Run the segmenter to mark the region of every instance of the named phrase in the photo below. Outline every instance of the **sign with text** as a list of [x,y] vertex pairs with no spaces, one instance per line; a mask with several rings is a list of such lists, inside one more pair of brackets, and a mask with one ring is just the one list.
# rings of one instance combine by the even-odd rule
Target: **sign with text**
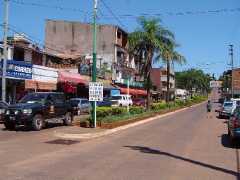
[[[8,60],[7,62],[6,73],[6,77],[12,79],[32,79],[32,64],[28,64],[24,62],[20,61]],[[3,64],[1,61],[1,70],[0,74],[2,75],[2,68]]]
[[103,83],[99,82],[89,82],[89,101],[103,101]]

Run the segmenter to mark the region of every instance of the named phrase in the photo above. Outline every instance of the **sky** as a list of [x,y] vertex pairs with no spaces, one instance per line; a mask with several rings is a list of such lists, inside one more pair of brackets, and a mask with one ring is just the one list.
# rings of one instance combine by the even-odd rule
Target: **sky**
[[[111,24],[115,24],[123,27],[128,32],[134,31],[138,26],[137,22],[135,17],[143,13],[148,14],[161,14],[160,16],[162,25],[175,33],[177,43],[181,45],[177,50],[185,56],[187,60],[186,64],[182,66],[176,65],[174,70],[179,71],[191,68],[198,68],[203,70],[208,73],[214,74],[218,76],[225,70],[229,69],[230,59],[228,49],[229,44],[234,44],[234,66],[239,68],[240,64],[240,0],[203,0],[199,1],[193,0],[129,0],[104,0],[105,4],[110,8],[117,18],[113,18],[113,16],[100,0],[98,6],[98,23]],[[45,30],[45,19],[55,19],[86,22],[92,22],[91,14],[93,6],[93,0],[10,0],[9,13],[9,23],[14,31],[23,32],[36,41],[44,42]],[[3,0],[0,0],[0,24],[3,22]],[[218,12],[198,13],[204,11],[219,10],[225,8],[227,12],[222,11]],[[122,18],[124,14],[134,15],[134,17]],[[3,37],[2,27],[0,26],[0,39]],[[64,7],[61,11],[58,7]],[[236,11],[229,11],[234,8]],[[193,14],[186,12],[194,12]]]

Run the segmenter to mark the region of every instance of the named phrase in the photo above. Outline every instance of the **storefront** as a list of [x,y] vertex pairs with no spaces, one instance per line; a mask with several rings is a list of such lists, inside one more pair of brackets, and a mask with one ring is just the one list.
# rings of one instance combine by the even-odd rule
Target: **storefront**
[[7,60],[6,74],[7,78],[6,85],[6,101],[9,103],[14,103],[17,101],[26,94],[25,90],[24,85],[25,80],[31,80],[32,78],[32,64],[29,64],[22,61],[18,61],[10,60],[8,62]]
[[57,89],[58,76],[58,72],[57,69],[46,67],[45,66],[33,65],[32,72],[32,79],[30,80],[26,80],[25,83],[25,89],[32,90],[36,92],[39,91],[56,91]]
[[58,90],[61,91],[65,92],[68,96],[69,97],[88,97],[88,90],[87,85],[88,87],[88,81],[84,80],[80,74],[68,72],[66,71],[59,71],[58,74]]

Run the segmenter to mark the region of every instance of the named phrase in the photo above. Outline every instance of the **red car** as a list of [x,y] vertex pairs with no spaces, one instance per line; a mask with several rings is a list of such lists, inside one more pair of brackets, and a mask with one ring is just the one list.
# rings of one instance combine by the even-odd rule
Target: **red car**
[[137,98],[132,100],[133,102],[133,106],[144,106],[145,108],[146,104],[146,100],[142,98]]

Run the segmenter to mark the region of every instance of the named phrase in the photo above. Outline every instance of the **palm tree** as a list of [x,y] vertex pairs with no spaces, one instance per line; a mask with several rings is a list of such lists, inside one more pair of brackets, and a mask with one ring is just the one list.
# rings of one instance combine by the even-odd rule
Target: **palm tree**
[[143,58],[143,64],[142,75],[144,75],[145,83],[146,81],[145,86],[147,90],[147,107],[149,110],[150,104],[150,92],[151,84],[150,73],[152,66],[153,57],[156,53],[156,55],[161,55],[163,51],[165,42],[168,41],[174,41],[174,36],[172,32],[162,26],[160,20],[155,18],[146,19],[145,17],[141,17],[137,20],[139,21],[140,28],[135,31],[129,35],[129,53],[139,57],[138,59],[142,60]]
[[178,45],[176,43],[174,39],[165,39],[164,47],[161,54],[159,55],[161,56],[163,61],[167,66],[167,92],[166,101],[169,102],[170,98],[170,65],[175,63],[182,64],[186,62],[186,60],[184,56],[179,53],[175,50]]

